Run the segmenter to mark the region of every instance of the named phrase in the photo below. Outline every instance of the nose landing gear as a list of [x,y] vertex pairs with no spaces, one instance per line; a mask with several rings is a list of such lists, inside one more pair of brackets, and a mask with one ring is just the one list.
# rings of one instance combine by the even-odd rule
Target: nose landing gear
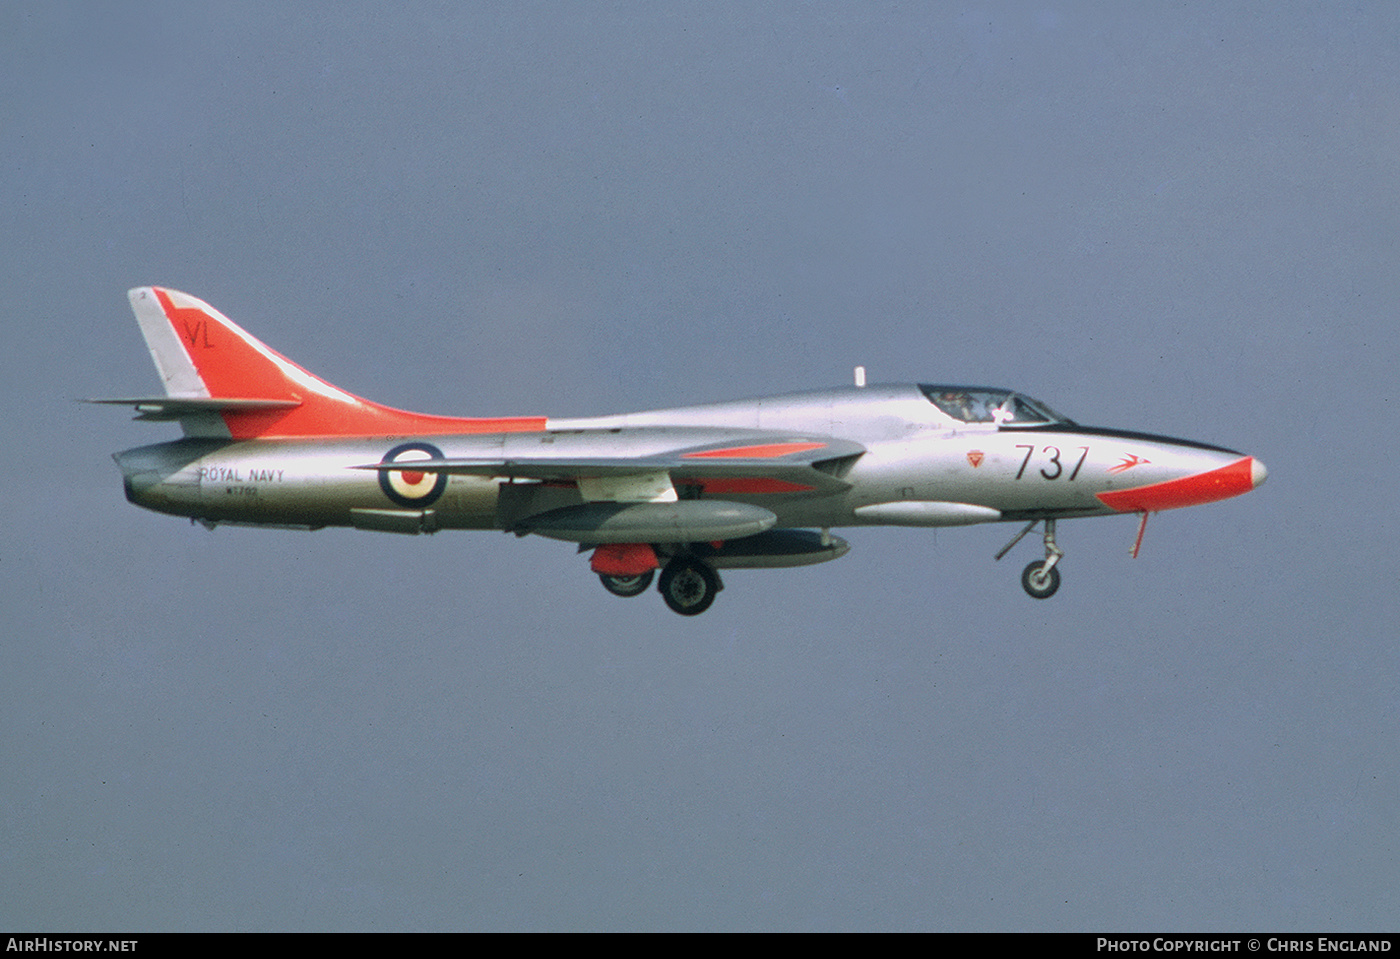
[[1048,566],[1049,561],[1030,563],[1023,571],[1021,579],[1022,585],[1027,594],[1034,598],[1041,599],[1047,599],[1058,590],[1061,579],[1059,571],[1052,566]]
[[[1023,571],[1021,578],[1022,585],[1027,594],[1036,599],[1048,599],[1058,590],[1061,580],[1057,565],[1064,553],[1057,545],[1055,539],[1056,519],[1045,519],[1043,534],[1045,560],[1030,563]],[[1033,520],[1025,527],[994,557],[999,561],[1041,521]]]

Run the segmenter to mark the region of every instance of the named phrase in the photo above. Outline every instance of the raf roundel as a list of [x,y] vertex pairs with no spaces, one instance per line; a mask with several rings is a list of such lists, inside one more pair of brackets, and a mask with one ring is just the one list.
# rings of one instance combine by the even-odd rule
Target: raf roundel
[[[447,483],[447,475],[443,473],[430,473],[406,469],[401,471],[379,471],[379,484],[386,496],[397,505],[408,507],[425,507],[436,501],[441,495]],[[395,446],[382,458],[381,463],[410,463],[415,460],[440,459],[444,456],[436,446],[421,442],[411,442]]]

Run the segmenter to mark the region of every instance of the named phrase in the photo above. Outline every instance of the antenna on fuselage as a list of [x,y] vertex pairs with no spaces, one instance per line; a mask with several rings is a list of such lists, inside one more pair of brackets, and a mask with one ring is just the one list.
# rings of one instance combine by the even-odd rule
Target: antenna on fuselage
[[866,383],[866,371],[864,366],[856,366],[854,369],[854,378],[855,386],[859,388],[865,387]]

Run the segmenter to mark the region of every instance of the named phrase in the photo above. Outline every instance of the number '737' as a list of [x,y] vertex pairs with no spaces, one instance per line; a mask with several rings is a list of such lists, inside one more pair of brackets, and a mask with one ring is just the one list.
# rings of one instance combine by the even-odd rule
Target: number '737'
[[[1049,454],[1045,465],[1039,469],[1040,475],[1047,480],[1059,479],[1065,469],[1061,459],[1062,453],[1058,447],[1048,445],[1041,448],[1041,454]],[[1017,444],[1016,448],[1027,451],[1014,479],[1021,480],[1035,451],[1034,444]],[[1067,479],[1069,481],[1074,481],[1087,457],[1089,446],[1076,447],[1082,452]]]

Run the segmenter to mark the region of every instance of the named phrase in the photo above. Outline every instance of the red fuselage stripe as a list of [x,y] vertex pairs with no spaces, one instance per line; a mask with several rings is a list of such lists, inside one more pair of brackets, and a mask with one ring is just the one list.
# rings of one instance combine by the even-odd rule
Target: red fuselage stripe
[[682,454],[684,458],[767,458],[776,457],[823,448],[826,444],[818,442],[795,442],[754,445]]
[[719,495],[792,493],[813,491],[816,487],[772,478],[701,478],[699,483],[706,494]]

